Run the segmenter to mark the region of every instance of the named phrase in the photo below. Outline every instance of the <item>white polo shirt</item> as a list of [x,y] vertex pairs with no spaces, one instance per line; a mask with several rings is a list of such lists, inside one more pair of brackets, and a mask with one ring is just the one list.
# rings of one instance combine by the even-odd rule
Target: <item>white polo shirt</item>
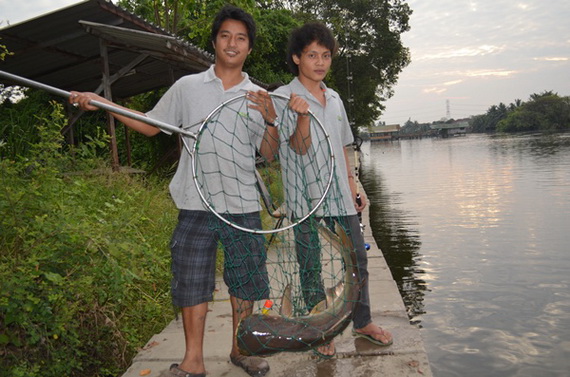
[[[344,147],[353,143],[354,140],[344,106],[338,93],[321,83],[326,99],[326,106],[322,106],[320,102],[295,78],[290,84],[278,88],[275,92],[288,96],[294,93],[308,101],[310,111],[319,119],[330,138],[333,154],[335,158],[335,176],[329,192],[324,203],[316,213],[321,216],[334,216],[355,215],[356,211],[348,180],[347,168],[344,153]],[[284,122],[281,126],[280,135],[284,135],[280,148],[280,156],[282,167],[286,201],[288,211],[299,217],[307,213],[309,206],[313,206],[322,195],[324,183],[328,173],[324,167],[330,158],[329,150],[324,150],[324,134],[312,126],[311,131],[313,151],[304,156],[295,156],[286,141],[293,132],[296,124],[291,122]]]
[[[246,213],[260,211],[259,194],[255,185],[255,151],[260,147],[265,129],[260,113],[243,106],[235,111],[224,110],[216,121],[209,124],[208,129],[213,131],[213,137],[209,133],[201,139],[197,160],[203,172],[197,173],[200,178],[206,177],[207,185],[201,190],[209,197],[208,202],[212,203],[217,213]],[[245,94],[249,90],[256,91],[262,88],[251,82],[247,74],[242,72],[243,82],[225,91],[222,82],[216,75],[213,64],[207,71],[182,77],[168,90],[152,110],[145,114],[149,117],[197,133],[204,119],[220,104],[237,96]],[[193,159],[185,148],[181,155],[178,167],[169,187],[172,198],[179,209],[194,210],[202,210],[207,209],[200,198],[193,179],[192,169]],[[187,137],[190,146],[194,146],[194,140]]]

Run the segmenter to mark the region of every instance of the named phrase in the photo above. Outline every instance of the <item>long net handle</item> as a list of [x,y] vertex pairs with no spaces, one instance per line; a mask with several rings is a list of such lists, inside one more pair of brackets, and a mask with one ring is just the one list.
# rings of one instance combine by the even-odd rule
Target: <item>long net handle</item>
[[[159,128],[164,131],[168,131],[172,133],[177,133],[196,139],[196,134],[170,124],[149,118],[143,115],[137,114],[121,108],[94,100],[90,100],[89,104],[97,107],[103,110],[111,112],[128,117],[129,118],[140,121]],[[26,87],[31,87],[45,91],[64,98],[69,98],[72,94],[67,91],[32,80],[0,70],[0,77],[10,80]]]

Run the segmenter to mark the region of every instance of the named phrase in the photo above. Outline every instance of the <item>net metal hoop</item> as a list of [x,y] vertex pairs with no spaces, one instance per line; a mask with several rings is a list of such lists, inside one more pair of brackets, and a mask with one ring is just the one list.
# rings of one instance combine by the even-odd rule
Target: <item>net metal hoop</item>
[[[322,195],[312,209],[302,217],[284,226],[272,229],[252,229],[241,226],[232,222],[216,211],[209,203],[201,189],[197,177],[197,169],[196,147],[199,145],[201,136],[211,119],[228,104],[242,100],[247,97],[247,94],[242,94],[223,102],[212,111],[202,122],[192,147],[191,148],[182,137],[184,146],[192,157],[192,175],[194,183],[201,200],[208,210],[224,223],[236,229],[253,234],[272,234],[290,229],[307,219],[314,214],[324,201],[332,184],[334,176],[335,158],[332,147],[330,136],[318,118],[309,110],[309,114],[314,122],[321,131],[325,137],[330,157],[329,167],[330,175],[323,191]],[[289,101],[290,97],[284,95],[273,93],[269,93],[270,97]]]

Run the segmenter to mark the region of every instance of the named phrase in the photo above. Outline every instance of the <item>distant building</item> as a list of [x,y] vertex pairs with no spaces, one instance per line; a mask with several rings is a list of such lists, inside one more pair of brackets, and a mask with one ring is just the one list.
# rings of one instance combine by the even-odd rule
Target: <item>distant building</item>
[[450,122],[440,122],[430,125],[430,128],[438,131],[439,136],[443,137],[456,136],[463,136],[466,134],[466,130],[469,125],[468,120],[464,119],[462,120],[458,120]]
[[391,125],[376,126],[370,127],[369,136],[370,134],[370,141],[386,141],[391,140],[398,139],[399,132],[401,128],[399,124],[395,124]]

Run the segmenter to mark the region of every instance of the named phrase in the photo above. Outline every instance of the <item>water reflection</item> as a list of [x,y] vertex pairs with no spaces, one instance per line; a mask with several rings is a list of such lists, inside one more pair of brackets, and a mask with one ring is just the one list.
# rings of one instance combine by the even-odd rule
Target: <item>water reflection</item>
[[410,218],[388,204],[399,200],[385,191],[381,179],[374,170],[368,169],[363,164],[361,172],[362,183],[370,201],[370,225],[374,232],[375,241],[382,251],[400,291],[410,319],[412,323],[420,324],[419,317],[425,312],[423,301],[426,288],[425,281],[418,277],[425,273],[419,267],[420,256],[419,251],[421,243],[419,235],[414,229],[414,225]]
[[568,249],[570,239],[570,134],[544,136],[538,135],[494,136],[472,135],[463,138],[418,140],[363,145],[362,182],[370,200],[370,223],[376,241],[383,252],[402,295],[411,321],[420,324],[434,376],[567,376],[570,357],[570,256]]
[[566,134],[523,134],[519,135],[494,135],[491,137],[494,142],[490,146],[491,151],[505,155],[510,155],[514,152],[532,156],[536,158],[551,158],[567,151],[570,146],[570,135]]

